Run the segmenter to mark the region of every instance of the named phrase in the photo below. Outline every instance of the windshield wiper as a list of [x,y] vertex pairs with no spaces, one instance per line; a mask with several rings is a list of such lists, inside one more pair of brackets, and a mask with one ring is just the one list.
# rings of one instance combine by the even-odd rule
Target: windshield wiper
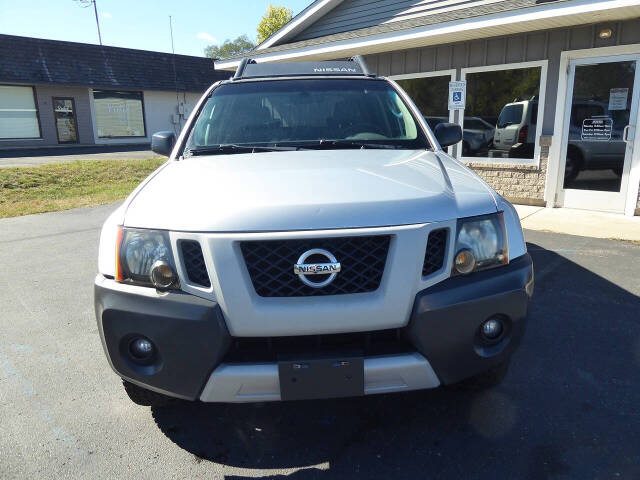
[[221,144],[219,145],[194,148],[185,150],[185,154],[189,156],[236,153],[244,153],[248,152],[255,153],[260,152],[283,151],[294,151],[300,148],[295,146],[290,147],[278,146],[277,145],[271,146],[245,145],[237,144]]
[[306,148],[326,148],[330,149],[335,147],[339,148],[368,149],[397,149],[402,147],[392,144],[359,142],[354,140],[324,140],[324,139],[314,144],[305,145]]

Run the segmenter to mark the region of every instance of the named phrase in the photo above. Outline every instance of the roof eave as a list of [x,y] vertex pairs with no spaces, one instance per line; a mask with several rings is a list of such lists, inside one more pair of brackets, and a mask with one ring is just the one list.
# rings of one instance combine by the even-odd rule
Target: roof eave
[[[620,20],[640,15],[640,0],[576,0],[576,1],[557,3],[544,3],[537,7],[509,11],[486,16],[462,19],[447,23],[414,28],[332,42],[309,45],[305,47],[263,52],[253,51],[243,57],[249,56],[259,62],[307,60],[322,60],[350,56],[356,54],[372,54],[395,50],[477,39],[552,28],[565,27],[582,24]],[[234,70],[243,58],[235,58],[216,62],[215,66],[216,70]]]
[[320,18],[344,1],[342,0],[316,0],[308,6],[285,25],[256,47],[253,51],[259,51],[273,46],[279,43],[283,43],[292,38]]

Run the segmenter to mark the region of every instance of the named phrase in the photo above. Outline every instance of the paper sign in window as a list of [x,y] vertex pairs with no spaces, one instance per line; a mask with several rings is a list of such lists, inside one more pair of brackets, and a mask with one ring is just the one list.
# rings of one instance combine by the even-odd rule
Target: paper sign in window
[[610,111],[621,110],[626,110],[627,108],[628,96],[629,88],[611,88],[610,91],[608,110]]

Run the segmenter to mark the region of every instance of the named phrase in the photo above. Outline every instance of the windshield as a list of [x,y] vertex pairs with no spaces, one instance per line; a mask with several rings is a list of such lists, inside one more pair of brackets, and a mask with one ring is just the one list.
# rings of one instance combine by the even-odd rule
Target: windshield
[[512,104],[504,107],[499,116],[497,123],[497,128],[503,128],[509,125],[520,124],[522,119],[523,109],[523,104]]
[[187,140],[185,151],[186,156],[208,147],[225,146],[296,146],[309,147],[316,144],[331,145],[340,148],[348,144],[363,147],[387,146],[416,149],[428,147],[428,143],[406,105],[390,84],[384,81],[357,79],[297,79],[231,83],[219,86],[205,104]]

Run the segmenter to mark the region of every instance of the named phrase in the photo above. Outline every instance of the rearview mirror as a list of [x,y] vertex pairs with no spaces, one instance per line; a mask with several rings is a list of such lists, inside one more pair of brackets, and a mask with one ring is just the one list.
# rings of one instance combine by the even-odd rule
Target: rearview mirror
[[443,149],[444,148],[453,145],[461,141],[463,136],[461,127],[457,124],[449,123],[439,123],[434,129],[434,134]]
[[157,132],[152,135],[151,149],[155,153],[166,156],[170,156],[172,150],[175,143],[175,136],[174,132],[170,131],[160,131],[162,132]]

